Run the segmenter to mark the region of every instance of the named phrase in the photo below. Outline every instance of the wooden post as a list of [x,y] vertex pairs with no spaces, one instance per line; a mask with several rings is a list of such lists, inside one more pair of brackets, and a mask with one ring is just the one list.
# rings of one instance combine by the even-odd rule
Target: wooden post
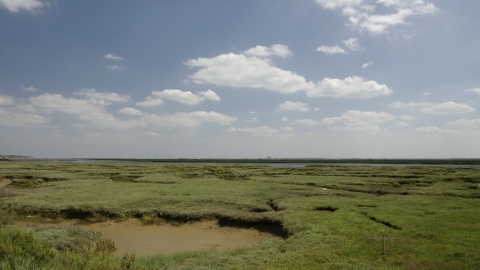
[[385,250],[385,232],[386,231],[382,230],[382,234],[383,244],[383,250],[382,255],[385,255],[386,251]]

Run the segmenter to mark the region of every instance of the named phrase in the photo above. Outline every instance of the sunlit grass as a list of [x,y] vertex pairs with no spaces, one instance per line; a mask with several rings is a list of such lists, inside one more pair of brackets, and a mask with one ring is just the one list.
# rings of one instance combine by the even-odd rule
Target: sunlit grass
[[[17,266],[32,269],[50,268],[55,269],[74,268],[97,269],[269,269],[273,268],[292,269],[480,269],[480,207],[480,168],[422,167],[309,166],[301,168],[259,166],[255,165],[168,165],[139,163],[125,164],[28,163],[5,162],[0,165],[0,177],[13,180],[12,184],[0,191],[0,197],[3,202],[2,224],[25,220],[54,223],[65,218],[77,218],[90,222],[112,219],[118,221],[133,217],[140,218],[145,224],[159,222],[184,222],[203,219],[218,219],[224,224],[281,227],[284,238],[265,239],[253,247],[224,252],[211,250],[139,258],[131,254],[119,259],[103,253],[109,245],[99,250],[58,248],[70,246],[80,238],[64,229],[35,230],[3,225],[0,229],[0,268],[13,269]],[[386,234],[386,254],[382,255],[382,229]],[[48,241],[55,235],[57,242]]]

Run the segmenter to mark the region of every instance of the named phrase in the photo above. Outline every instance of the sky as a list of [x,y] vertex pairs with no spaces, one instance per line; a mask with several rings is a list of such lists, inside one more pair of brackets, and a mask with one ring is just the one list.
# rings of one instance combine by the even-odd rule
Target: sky
[[381,158],[480,158],[480,1],[426,0],[194,0],[175,1],[77,0],[0,0],[0,153],[50,158]]

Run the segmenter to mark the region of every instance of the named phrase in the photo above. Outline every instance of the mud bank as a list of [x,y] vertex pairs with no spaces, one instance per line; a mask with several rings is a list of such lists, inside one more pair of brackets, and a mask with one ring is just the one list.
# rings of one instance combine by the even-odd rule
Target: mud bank
[[86,225],[81,225],[82,228],[101,232],[105,237],[109,238],[114,242],[116,249],[113,255],[122,256],[127,252],[135,251],[137,256],[145,256],[159,254],[168,254],[206,249],[229,250],[238,248],[251,246],[263,239],[276,237],[274,235],[253,229],[237,228],[232,227],[220,226],[217,221],[202,221],[175,226],[170,224],[154,225],[142,225],[141,222],[135,219],[130,219],[127,221],[118,223],[112,222],[105,222]]
[[9,179],[4,179],[0,181],[0,189],[12,183],[13,182]]

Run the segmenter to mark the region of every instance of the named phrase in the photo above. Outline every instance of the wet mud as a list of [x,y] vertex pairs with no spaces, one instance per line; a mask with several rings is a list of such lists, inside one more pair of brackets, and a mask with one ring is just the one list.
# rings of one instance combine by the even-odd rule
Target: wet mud
[[275,237],[274,235],[253,229],[238,228],[222,226],[218,225],[217,221],[203,221],[175,226],[170,224],[154,225],[142,225],[141,222],[135,219],[131,219],[127,221],[118,223],[112,221],[85,225],[81,225],[82,228],[101,232],[105,237],[109,238],[114,242],[116,249],[113,255],[122,256],[127,252],[135,251],[137,256],[145,256],[159,254],[169,254],[206,249],[229,250],[238,248],[251,246],[263,239]]

